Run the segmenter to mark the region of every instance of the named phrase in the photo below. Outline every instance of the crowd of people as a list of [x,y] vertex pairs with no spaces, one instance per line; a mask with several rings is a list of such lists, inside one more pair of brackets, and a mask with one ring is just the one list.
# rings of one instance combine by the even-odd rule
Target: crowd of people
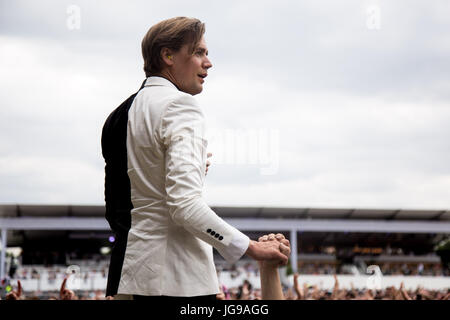
[[[305,283],[301,286],[299,282],[300,275],[296,273],[293,278],[293,282],[291,286],[283,287],[283,295],[286,300],[450,300],[450,288],[446,290],[432,290],[421,287],[414,289],[406,289],[402,282],[398,288],[391,286],[381,290],[363,289],[357,289],[352,285],[350,289],[340,287],[337,275],[334,275],[334,286],[332,290],[323,289],[316,285],[309,285]],[[5,300],[114,300],[114,297],[105,297],[105,292],[101,290],[89,291],[76,291],[66,288],[66,285],[68,277],[65,277],[61,285],[59,292],[50,292],[45,295],[34,292],[25,295],[20,280],[18,280],[16,288],[7,293]],[[261,288],[255,289],[248,280],[244,280],[242,284],[238,287],[228,288],[224,285],[219,286],[221,291],[217,296],[217,300],[260,300],[263,298]]]
[[[412,276],[416,275],[421,276],[450,276],[450,270],[443,268],[441,263],[425,263],[417,262],[419,263],[401,262],[384,262],[375,264],[379,265],[383,275],[397,275]],[[299,262],[299,273],[304,274],[316,275],[329,274],[350,274],[346,269],[339,268],[338,263],[316,262]]]
[[[420,287],[415,290],[408,290],[401,286],[399,288],[391,287],[382,290],[352,289],[339,288],[339,283],[336,275],[345,274],[345,272],[338,273],[336,264],[323,262],[300,262],[298,273],[294,278],[294,282],[291,287],[283,287],[285,299],[324,300],[413,300],[424,299],[431,300],[450,299],[447,291],[428,290]],[[82,300],[100,300],[105,299],[105,292],[101,290],[80,290],[74,291],[66,288],[66,268],[56,266],[39,268],[34,266],[30,267],[18,267],[13,283],[18,282],[18,289],[7,292],[7,299],[38,299],[61,300],[73,299]],[[383,275],[393,275],[448,276],[440,264],[433,264],[383,263],[379,265]],[[255,288],[246,280],[239,287],[227,288],[225,284],[221,286],[222,293],[218,295],[218,299],[241,300],[261,299],[261,290]],[[29,291],[25,298],[19,280],[40,279],[43,273],[47,273],[47,280],[53,282],[59,281],[64,278],[63,283],[59,292],[52,291],[44,292]],[[218,272],[229,272],[232,279],[259,277],[260,271],[256,263],[246,262],[239,266],[233,265],[228,267],[217,266]],[[324,289],[317,286],[304,284],[299,286],[297,280],[303,275],[334,275],[336,284],[333,290]],[[93,276],[107,278],[107,266],[96,268],[84,268],[80,278],[86,281]]]
[[[414,289],[406,289],[403,282],[397,287],[392,286],[378,290],[366,288],[355,288],[353,284],[348,288],[341,287],[337,275],[337,264],[332,262],[314,262],[302,261],[299,265],[299,273],[295,273],[291,285],[285,286],[281,284],[278,266],[270,262],[258,261],[257,264],[243,260],[240,266],[233,265],[229,270],[219,265],[217,269],[218,273],[228,271],[233,279],[249,279],[252,275],[260,278],[261,288],[254,288],[249,280],[243,280],[241,285],[229,288],[223,283],[220,287],[220,293],[216,295],[218,300],[252,300],[269,299],[306,300],[450,300],[450,288],[443,290],[432,290],[421,287]],[[18,268],[14,282],[17,281],[17,285],[13,287],[11,283],[6,283],[6,279],[2,280],[1,288],[6,288],[5,300],[114,300],[112,296],[105,297],[105,290],[74,290],[67,287],[67,280],[75,275],[73,271],[69,274],[67,268],[54,266],[40,267],[33,267]],[[439,264],[432,264],[384,263],[380,265],[380,269],[384,275],[443,275],[442,268]],[[40,279],[41,273],[45,274],[45,278],[49,281],[61,281],[61,275],[65,275],[58,292],[47,291],[46,293],[29,291],[25,294],[20,280],[30,279]],[[328,274],[334,276],[334,285],[332,289],[325,289],[317,285],[312,285],[305,282],[301,285],[299,279],[308,274]],[[107,264],[103,263],[91,265],[87,262],[85,270],[80,275],[85,279],[92,275],[107,277]],[[283,238],[279,241],[286,241],[285,249],[287,257],[290,253],[289,241],[279,234]],[[267,240],[267,236],[262,236],[259,241],[278,241],[274,239]]]
[[[387,262],[380,263],[373,263],[379,265],[380,269],[384,275],[423,276],[450,276],[450,270],[443,268],[442,263],[431,263]],[[298,269],[299,274],[308,275],[316,275],[351,274],[346,268],[341,268],[337,262],[299,262]],[[258,269],[255,263],[248,262],[239,267],[235,265],[220,265],[216,268],[221,271],[227,271],[231,273],[231,277],[234,278],[238,277],[243,273],[258,275]]]
[[104,291],[100,290],[96,290],[92,292],[81,291],[77,293],[73,290],[66,288],[66,284],[69,276],[66,276],[62,282],[59,292],[48,292],[45,294],[38,292],[31,292],[25,296],[20,280],[17,280],[17,286],[15,290],[11,288],[6,295],[5,300],[101,300],[105,300],[111,299],[105,297]]
[[380,267],[384,275],[401,275],[412,276],[416,275],[421,276],[450,276],[450,270],[443,268],[441,263],[381,263]]
[[[450,276],[450,270],[444,269],[440,263],[378,263],[383,275],[426,276]],[[20,266],[12,277],[10,274],[10,278],[18,280],[41,279],[44,273],[48,275],[47,280],[53,282],[63,277],[67,268],[63,266],[49,266],[45,267],[27,266]],[[346,269],[339,268],[336,263],[328,262],[300,262],[298,269],[299,274],[308,275],[318,275],[349,274]],[[258,275],[259,271],[256,264],[251,262],[248,262],[239,267],[234,264],[225,266],[217,265],[217,270],[230,272],[232,278],[238,278],[242,273]],[[92,277],[96,277],[107,278],[108,268],[106,264],[99,267],[83,267],[81,273],[81,277],[85,282]]]
[[[51,266],[44,267],[32,266],[28,267],[24,266],[19,268],[17,272],[13,275],[9,277],[18,280],[41,279],[45,273],[49,282],[55,281],[60,278],[67,272],[67,267],[61,266]],[[86,267],[88,266],[82,268],[81,277],[84,281],[94,276],[96,277],[107,278],[107,274],[108,270],[107,266],[99,267]]]
[[[332,290],[328,290],[320,288],[316,285],[309,285],[305,283],[301,286],[298,280],[300,276],[297,272],[294,276],[292,286],[283,288],[283,292],[285,300],[450,300],[450,288],[447,290],[431,290],[419,287],[414,290],[406,290],[402,282],[398,288],[391,286],[381,290],[363,289],[357,289],[352,285],[350,289],[340,288],[338,277],[334,275],[335,284]],[[220,300],[261,300],[261,290],[253,288],[249,281],[245,280],[242,285],[237,288],[231,288],[229,289],[224,286],[221,287],[221,293],[216,297]]]

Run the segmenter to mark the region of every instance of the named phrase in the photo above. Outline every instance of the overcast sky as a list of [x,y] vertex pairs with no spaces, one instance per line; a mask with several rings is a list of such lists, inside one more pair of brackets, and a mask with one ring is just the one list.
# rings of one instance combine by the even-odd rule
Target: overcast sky
[[104,168],[100,140],[103,123],[111,111],[138,89],[144,77],[140,45],[142,38],[150,26],[164,19],[176,16],[197,17],[206,23],[206,40],[213,65],[201,94],[196,96],[206,116],[212,164],[206,179],[204,195],[209,205],[354,208],[450,209],[450,4],[449,0],[345,1],[229,1],[34,1],[0,0],[0,203],[43,204],[103,204]]

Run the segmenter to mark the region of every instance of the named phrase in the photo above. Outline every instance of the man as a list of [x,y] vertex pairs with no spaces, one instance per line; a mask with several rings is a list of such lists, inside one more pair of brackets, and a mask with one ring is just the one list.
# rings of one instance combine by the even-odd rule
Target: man
[[204,24],[197,19],[179,17],[163,21],[150,28],[142,42],[144,68],[147,78],[143,87],[134,98],[128,112],[126,147],[127,161],[127,173],[130,185],[130,198],[132,203],[130,228],[127,236],[125,253],[117,293],[123,295],[133,295],[135,299],[159,296],[212,298],[220,291],[213,259],[212,246],[229,262],[233,263],[246,254],[256,260],[272,260],[279,264],[287,264],[287,256],[280,251],[280,245],[277,241],[255,242],[216,215],[206,204],[202,198],[202,189],[206,168],[206,150],[207,142],[204,136],[204,116],[193,96],[201,92],[209,69],[212,65],[208,57],[208,50],[203,36],[205,31]]

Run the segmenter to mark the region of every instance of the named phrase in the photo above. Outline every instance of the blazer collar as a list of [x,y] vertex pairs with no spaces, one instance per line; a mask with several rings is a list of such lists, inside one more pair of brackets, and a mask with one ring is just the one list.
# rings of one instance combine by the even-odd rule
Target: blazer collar
[[154,86],[166,86],[171,87],[177,90],[179,89],[170,81],[165,78],[157,76],[151,76],[149,77],[148,77],[145,83],[145,87]]

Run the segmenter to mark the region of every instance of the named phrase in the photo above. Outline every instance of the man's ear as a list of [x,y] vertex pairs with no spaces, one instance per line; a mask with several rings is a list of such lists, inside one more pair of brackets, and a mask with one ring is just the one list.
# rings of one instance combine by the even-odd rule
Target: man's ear
[[173,54],[172,50],[169,49],[165,47],[163,48],[162,48],[160,53],[162,61],[168,66],[172,66],[173,64]]

